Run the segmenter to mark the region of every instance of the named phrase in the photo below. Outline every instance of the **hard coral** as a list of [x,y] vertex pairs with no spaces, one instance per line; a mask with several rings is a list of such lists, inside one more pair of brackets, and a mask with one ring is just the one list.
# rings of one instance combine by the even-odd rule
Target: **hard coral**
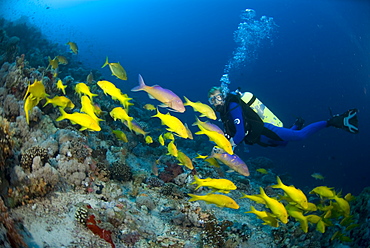
[[1,117],[0,118],[0,169],[4,169],[5,163],[7,158],[9,158],[12,154],[12,150],[14,143],[13,139],[12,138],[12,133],[10,130],[9,126],[9,122],[5,119]]
[[227,239],[226,229],[232,226],[233,222],[226,220],[225,220],[220,224],[218,223],[216,218],[215,216],[211,214],[205,222],[204,225],[204,229],[202,233],[202,240],[205,246],[206,245],[212,247],[225,247],[225,242]]
[[109,167],[111,178],[116,180],[123,181],[128,181],[132,179],[132,174],[131,167],[125,164],[117,162],[114,163]]
[[20,164],[25,171],[31,171],[32,169],[33,159],[37,156],[39,156],[40,157],[42,162],[44,163],[47,161],[48,157],[48,152],[46,148],[39,146],[35,146],[26,150],[22,155],[21,159]]

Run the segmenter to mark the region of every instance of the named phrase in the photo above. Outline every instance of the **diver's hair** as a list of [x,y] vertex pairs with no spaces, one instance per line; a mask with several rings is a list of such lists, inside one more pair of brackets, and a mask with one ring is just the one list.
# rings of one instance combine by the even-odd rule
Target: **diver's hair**
[[212,95],[213,95],[215,91],[217,91],[221,92],[221,87],[219,87],[215,86],[211,88],[208,93],[208,98]]

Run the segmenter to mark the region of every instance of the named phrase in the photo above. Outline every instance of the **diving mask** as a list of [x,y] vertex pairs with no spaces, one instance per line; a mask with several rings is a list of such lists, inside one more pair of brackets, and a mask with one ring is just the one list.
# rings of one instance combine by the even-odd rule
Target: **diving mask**
[[209,101],[210,104],[214,106],[223,105],[224,103],[224,98],[222,94],[220,93],[219,93],[215,95],[210,97],[208,101]]

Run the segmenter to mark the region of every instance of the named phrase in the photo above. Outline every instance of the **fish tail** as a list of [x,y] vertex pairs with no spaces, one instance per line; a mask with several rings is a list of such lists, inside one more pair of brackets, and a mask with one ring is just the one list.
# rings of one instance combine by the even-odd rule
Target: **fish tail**
[[267,196],[263,188],[261,186],[260,188],[260,194],[261,198],[265,200],[265,199]]
[[60,121],[65,119],[67,115],[67,113],[61,108],[59,108],[59,110],[61,114],[61,116],[56,119],[56,121]]
[[190,106],[191,102],[189,99],[184,96],[184,98],[186,102],[185,101],[184,106]]
[[200,123],[200,121],[198,117],[196,116],[195,115],[196,122],[193,123],[192,126],[198,126]]
[[201,188],[201,183],[200,178],[196,175],[194,175],[194,179],[195,181],[190,184],[197,184],[198,185],[195,189],[195,190],[199,188],[200,186]]
[[141,75],[139,74],[138,78],[139,84],[139,86],[137,86],[131,89],[131,91],[138,91],[143,90],[146,86],[143,79]]
[[50,103],[51,99],[47,98],[44,99],[46,99],[46,103],[42,106],[44,107]]
[[191,197],[189,200],[190,201],[196,201],[200,199],[198,195],[190,194],[187,195]]
[[251,210],[244,213],[256,213],[256,209],[252,206],[250,208]]
[[282,188],[283,185],[284,187],[284,185],[278,175],[277,178],[277,184],[275,185],[270,186],[273,188]]
[[106,60],[105,62],[101,68],[103,68],[110,63],[108,61],[108,57],[107,55]]

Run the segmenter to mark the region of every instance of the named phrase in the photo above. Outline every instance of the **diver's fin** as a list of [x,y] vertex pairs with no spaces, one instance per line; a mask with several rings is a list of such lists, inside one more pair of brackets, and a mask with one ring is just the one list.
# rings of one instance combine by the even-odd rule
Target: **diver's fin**
[[349,132],[354,134],[359,132],[358,127],[358,123],[357,114],[358,110],[356,109],[351,109],[340,115],[335,115],[327,121],[327,125],[330,126],[343,129]]

